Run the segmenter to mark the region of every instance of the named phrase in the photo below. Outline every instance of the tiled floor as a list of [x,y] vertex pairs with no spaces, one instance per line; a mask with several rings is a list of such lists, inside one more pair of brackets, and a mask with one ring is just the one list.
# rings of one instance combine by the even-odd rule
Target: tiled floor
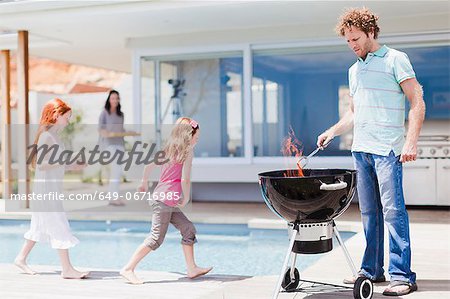
[[[0,298],[180,298],[228,298],[232,299],[271,298],[277,280],[276,276],[247,277],[214,275],[214,272],[203,278],[193,281],[185,278],[183,274],[145,271],[138,272],[149,283],[139,286],[126,285],[118,276],[117,269],[88,269],[93,271],[92,278],[83,281],[63,280],[58,275],[59,268],[52,266],[36,266],[37,270],[45,273],[37,276],[20,275],[13,266],[2,264],[0,268]],[[413,254],[412,258],[413,270],[417,272],[419,291],[403,298],[414,299],[450,298],[450,211],[441,209],[423,209],[409,208]],[[252,203],[194,203],[186,212],[194,222],[232,223],[246,223],[261,220],[266,225],[280,225],[278,218],[270,212],[264,204]],[[342,251],[337,248],[323,256],[320,260],[301,274],[302,279],[340,284],[343,278],[351,275]],[[84,210],[68,213],[71,219],[106,219],[149,220],[150,207],[138,202],[121,208],[113,207],[103,207],[104,203],[96,203]],[[356,265],[359,264],[365,244],[357,205],[352,205],[337,221],[337,226],[350,226],[359,233],[345,243]],[[327,293],[312,291],[308,293],[282,293],[278,298],[353,298],[350,291]],[[15,218],[28,219],[28,212],[8,213],[2,212],[0,218]],[[374,298],[387,298],[380,294],[387,284],[376,285]]]

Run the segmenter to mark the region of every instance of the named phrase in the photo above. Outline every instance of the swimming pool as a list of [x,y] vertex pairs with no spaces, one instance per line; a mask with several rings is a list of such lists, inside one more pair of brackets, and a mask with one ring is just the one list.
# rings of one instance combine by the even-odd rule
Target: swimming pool
[[[196,262],[200,266],[214,266],[213,274],[242,275],[249,276],[278,275],[288,246],[288,239],[287,230],[250,229],[247,225],[221,224],[196,224],[198,242],[195,247]],[[140,244],[149,232],[150,222],[100,221],[70,221],[71,227],[75,236],[80,240],[80,244],[70,250],[72,262],[75,266],[91,268],[101,268],[120,269],[127,261],[136,248]],[[177,272],[185,273],[185,265],[181,246],[179,233],[174,227],[170,226],[166,239],[159,249],[151,253],[140,263],[138,270]],[[0,263],[12,263],[23,243],[23,234],[29,229],[29,221],[17,220],[0,220]],[[59,260],[55,251],[46,243],[37,243],[29,258],[29,264],[59,265]],[[318,255],[300,255],[297,260],[297,267],[301,272],[324,255]],[[355,234],[351,232],[340,232],[344,241]],[[335,242],[334,247],[339,247]]]

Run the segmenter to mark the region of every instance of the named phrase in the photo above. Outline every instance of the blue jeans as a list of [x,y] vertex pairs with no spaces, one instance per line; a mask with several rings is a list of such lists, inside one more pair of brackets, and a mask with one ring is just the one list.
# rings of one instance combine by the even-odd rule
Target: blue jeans
[[381,277],[384,273],[384,223],[387,227],[389,232],[389,273],[392,281],[406,281],[410,283],[416,283],[416,274],[411,271],[411,255],[409,229],[409,220],[404,201],[402,182],[402,164],[392,151],[387,157],[378,155],[360,152],[353,152],[354,164],[357,171],[357,189],[366,242],[366,247],[361,267],[360,273],[373,280]]

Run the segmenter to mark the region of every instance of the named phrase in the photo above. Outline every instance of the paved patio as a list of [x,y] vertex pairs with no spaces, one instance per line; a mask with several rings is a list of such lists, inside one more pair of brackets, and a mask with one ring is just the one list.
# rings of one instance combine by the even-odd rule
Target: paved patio
[[[20,274],[12,264],[1,264],[0,269],[0,298],[184,298],[225,299],[271,298],[277,280],[277,276],[264,276],[252,277],[211,274],[196,280],[189,280],[181,273],[173,273],[146,271],[138,271],[139,276],[148,282],[140,286],[126,285],[118,275],[118,269],[84,269],[92,271],[92,277],[83,281],[71,280],[64,280],[59,277],[59,266],[34,266],[42,274],[34,276]],[[450,211],[446,209],[409,209],[411,228],[413,255],[413,270],[417,272],[419,291],[403,298],[450,298]],[[194,203],[187,213],[194,222],[233,223],[247,223],[254,227],[262,227],[283,228],[285,224],[279,220],[261,203]],[[337,284],[341,284],[342,278],[351,275],[341,249],[336,248],[322,257],[319,261],[300,274],[303,279]],[[141,203],[134,203],[122,208],[112,207],[103,207],[104,203],[96,203],[91,207],[75,212],[69,212],[70,219],[118,219],[149,220],[149,208]],[[343,230],[352,230],[358,233],[345,243],[355,263],[359,265],[364,246],[364,239],[357,206],[353,205],[337,220],[337,225]],[[352,290],[342,292],[318,293],[311,291],[307,293],[282,293],[278,298],[352,298]],[[29,219],[29,214],[25,212],[6,213],[2,211],[0,218],[19,219]],[[374,298],[387,298],[380,294],[388,283],[376,285]]]

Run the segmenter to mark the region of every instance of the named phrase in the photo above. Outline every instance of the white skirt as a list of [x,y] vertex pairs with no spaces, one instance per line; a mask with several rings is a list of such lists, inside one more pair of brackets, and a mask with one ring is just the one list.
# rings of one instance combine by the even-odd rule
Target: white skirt
[[55,249],[67,249],[72,247],[79,243],[78,239],[72,235],[67,217],[65,212],[32,212],[32,216],[30,226],[30,230],[24,234],[24,238],[33,241],[50,243],[51,247]]

